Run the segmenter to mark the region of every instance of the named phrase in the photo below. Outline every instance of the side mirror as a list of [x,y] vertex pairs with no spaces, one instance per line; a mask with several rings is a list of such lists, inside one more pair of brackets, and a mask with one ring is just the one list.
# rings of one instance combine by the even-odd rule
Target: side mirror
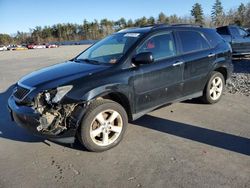
[[151,52],[143,52],[138,54],[132,59],[132,62],[137,65],[144,64],[150,64],[154,62],[154,60],[153,56]]

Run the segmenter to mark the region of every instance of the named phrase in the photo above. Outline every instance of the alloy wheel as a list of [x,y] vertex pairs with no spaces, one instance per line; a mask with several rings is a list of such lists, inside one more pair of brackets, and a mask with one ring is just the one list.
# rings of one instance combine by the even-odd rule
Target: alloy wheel
[[212,80],[209,92],[211,99],[215,101],[215,100],[219,99],[222,94],[223,90],[223,82],[221,78],[220,77],[216,77]]
[[116,111],[111,109],[100,112],[98,115],[97,114],[91,124],[90,131],[90,136],[93,142],[99,146],[107,146],[111,144],[116,141],[120,134],[121,134],[123,126],[123,123],[121,115]]

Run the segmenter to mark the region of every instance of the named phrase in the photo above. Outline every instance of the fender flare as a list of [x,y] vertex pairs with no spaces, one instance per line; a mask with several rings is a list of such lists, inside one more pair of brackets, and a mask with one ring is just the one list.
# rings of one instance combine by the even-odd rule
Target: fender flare
[[88,102],[98,97],[101,97],[113,92],[117,93],[121,93],[127,97],[127,92],[124,91],[128,91],[128,85],[117,83],[113,84],[109,84],[97,87],[89,91],[82,96],[81,100],[84,101]]
[[[124,84],[119,84],[115,83],[117,84],[109,84],[95,88],[89,91],[82,96],[81,100],[85,102],[86,104],[92,100],[97,98],[100,97],[107,95],[111,93],[118,93],[122,94],[129,99],[129,94],[123,91],[128,91],[129,86]],[[80,123],[86,112],[87,108],[86,106],[82,111],[78,117],[77,124],[77,130],[80,125]],[[129,107],[132,108],[132,106]]]

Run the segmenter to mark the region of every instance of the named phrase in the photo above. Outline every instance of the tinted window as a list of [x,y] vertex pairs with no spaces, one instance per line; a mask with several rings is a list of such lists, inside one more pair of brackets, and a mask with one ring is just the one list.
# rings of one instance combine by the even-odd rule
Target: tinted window
[[230,34],[227,27],[220,27],[222,28],[218,28],[216,29],[219,34],[224,35],[230,35]]
[[207,49],[210,47],[206,40],[204,38],[199,32],[193,31],[178,31],[179,36],[182,47],[182,48],[183,53],[185,53]]
[[230,28],[231,34],[236,37],[240,37],[241,36],[239,30],[236,28]]
[[239,32],[242,37],[243,37],[247,36],[247,32],[245,30],[241,29],[239,29]]
[[219,43],[223,42],[223,39],[218,33],[217,34],[215,30],[208,30],[204,33],[208,41],[213,48],[217,46]]
[[137,50],[137,54],[143,52],[152,52],[154,59],[157,60],[174,56],[176,55],[176,51],[173,37],[172,33],[161,33],[163,34],[158,34],[151,37],[144,42]]

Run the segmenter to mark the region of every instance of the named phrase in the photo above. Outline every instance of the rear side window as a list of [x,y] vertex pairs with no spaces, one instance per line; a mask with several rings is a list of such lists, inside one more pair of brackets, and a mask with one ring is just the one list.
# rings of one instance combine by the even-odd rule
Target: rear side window
[[179,38],[182,46],[182,52],[185,53],[193,52],[202,50],[209,49],[210,47],[208,43],[204,37],[198,32],[194,31],[178,31]]
[[214,30],[208,30],[205,32],[204,33],[208,41],[212,47],[213,48],[215,47],[222,42],[223,42],[223,38]]
[[230,34],[227,27],[221,27],[216,29],[219,34],[224,35],[230,35]]

